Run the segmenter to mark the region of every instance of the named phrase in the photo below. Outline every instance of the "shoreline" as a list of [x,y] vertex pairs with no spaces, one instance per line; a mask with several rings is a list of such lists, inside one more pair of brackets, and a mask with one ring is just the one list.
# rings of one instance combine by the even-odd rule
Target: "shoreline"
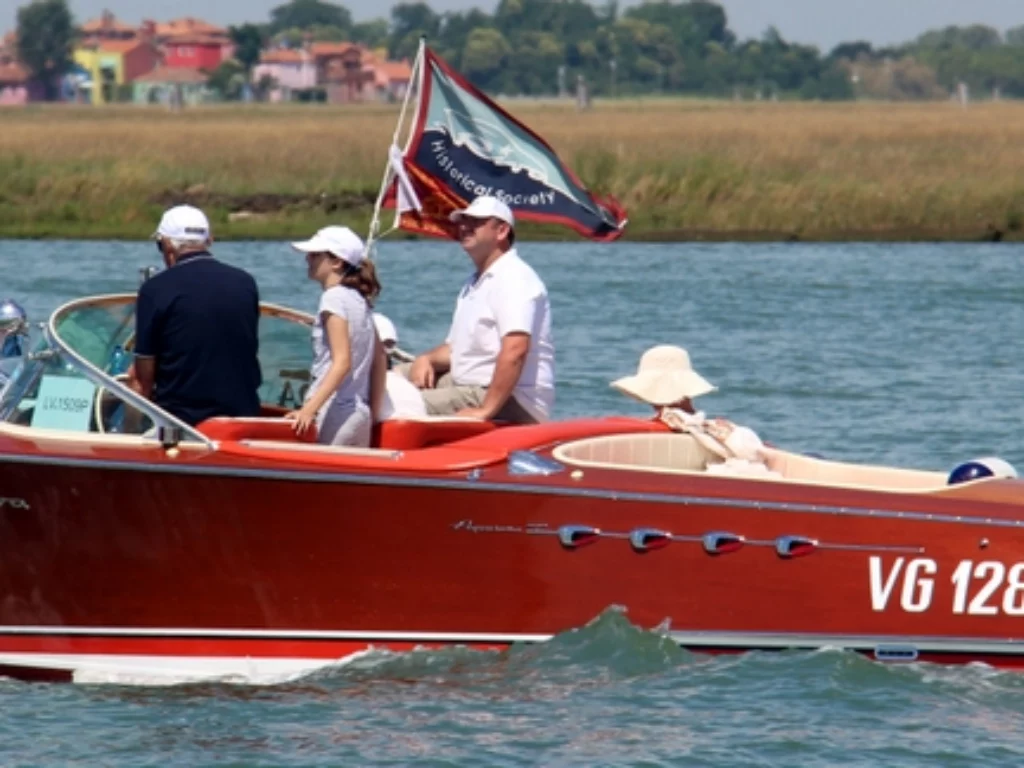
[[[624,242],[991,242],[1024,240],[1024,102],[979,103],[966,109],[946,103],[742,103],[666,99],[658,102],[602,103],[583,113],[553,105],[508,104],[515,114],[553,146],[563,160],[596,195],[616,197],[630,215]],[[138,107],[81,109],[39,108],[5,112],[0,139],[0,238],[137,240],[148,238],[165,208],[184,202],[204,208],[219,240],[278,240],[304,238],[322,226],[341,223],[366,233],[398,112],[390,107],[225,106],[172,112]],[[522,240],[588,242],[570,230],[525,223],[518,229]]]
[[[946,230],[931,228],[916,228],[795,232],[782,230],[723,230],[681,227],[659,229],[631,224],[617,242],[660,244],[685,243],[859,243],[1007,243],[1024,242],[1024,231],[988,227],[966,230]],[[204,209],[210,216],[215,241],[285,241],[308,237],[319,228],[334,223],[344,223],[362,236],[368,231],[370,215],[367,211],[323,217],[236,223],[224,222],[221,212]],[[128,227],[113,225],[68,226],[65,222],[38,221],[10,224],[0,221],[0,240],[53,241],[65,240],[135,242],[149,239],[161,212],[155,210],[152,224]],[[572,231],[524,222],[517,225],[517,238],[520,242],[553,243],[594,243]],[[443,241],[398,231],[388,235],[384,241]]]

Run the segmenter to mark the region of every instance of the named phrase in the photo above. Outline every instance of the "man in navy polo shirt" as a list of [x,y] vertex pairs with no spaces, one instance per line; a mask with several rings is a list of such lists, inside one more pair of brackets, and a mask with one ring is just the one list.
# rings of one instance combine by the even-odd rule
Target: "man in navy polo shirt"
[[242,417],[260,415],[260,403],[257,391],[262,381],[258,355],[259,293],[254,279],[248,272],[215,260],[208,249],[212,241],[208,219],[200,210],[191,206],[178,206],[165,212],[154,236],[167,268],[142,284],[139,291],[136,310],[135,358],[131,383],[136,390],[185,423],[193,426],[208,418],[218,416]]

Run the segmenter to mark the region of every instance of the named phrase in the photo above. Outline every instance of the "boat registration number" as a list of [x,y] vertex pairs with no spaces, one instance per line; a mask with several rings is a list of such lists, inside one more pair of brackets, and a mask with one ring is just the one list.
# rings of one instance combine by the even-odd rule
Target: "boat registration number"
[[941,573],[937,561],[927,558],[897,558],[887,567],[881,556],[871,556],[869,560],[869,578],[872,609],[876,612],[883,612],[892,607],[908,613],[924,613],[933,606],[937,584],[947,579],[952,586],[951,613],[981,616],[1024,616],[1024,561],[1008,565],[998,561],[961,560],[947,577]]

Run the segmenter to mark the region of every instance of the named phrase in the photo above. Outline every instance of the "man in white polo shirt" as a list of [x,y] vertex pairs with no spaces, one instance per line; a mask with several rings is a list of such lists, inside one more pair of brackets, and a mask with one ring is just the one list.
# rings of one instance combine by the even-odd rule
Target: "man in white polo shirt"
[[518,423],[535,423],[547,420],[554,400],[554,348],[551,335],[551,312],[546,287],[533,269],[520,258],[514,247],[514,217],[508,206],[497,198],[486,196],[476,198],[468,208],[453,213],[451,219],[458,224],[460,243],[477,268],[459,293],[449,333],[444,343],[415,359],[408,376],[422,391],[428,414],[445,414]]

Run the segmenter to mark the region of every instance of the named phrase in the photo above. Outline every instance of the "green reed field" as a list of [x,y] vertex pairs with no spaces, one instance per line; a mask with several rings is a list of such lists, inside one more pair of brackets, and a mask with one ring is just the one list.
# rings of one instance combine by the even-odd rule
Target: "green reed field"
[[[799,239],[803,240],[1024,239],[1024,104],[891,104],[737,103],[654,99],[600,103],[584,114],[559,104],[509,102],[509,109],[548,140],[591,189],[617,196],[631,214],[627,237],[641,239]],[[395,108],[260,105],[198,108],[174,113],[155,107],[86,108],[54,106],[0,111],[0,237],[147,237],[164,206],[184,201],[206,207],[218,238],[299,236],[327,223],[345,223],[365,233],[397,115]],[[548,228],[526,229],[525,236],[573,238],[574,234]]]

